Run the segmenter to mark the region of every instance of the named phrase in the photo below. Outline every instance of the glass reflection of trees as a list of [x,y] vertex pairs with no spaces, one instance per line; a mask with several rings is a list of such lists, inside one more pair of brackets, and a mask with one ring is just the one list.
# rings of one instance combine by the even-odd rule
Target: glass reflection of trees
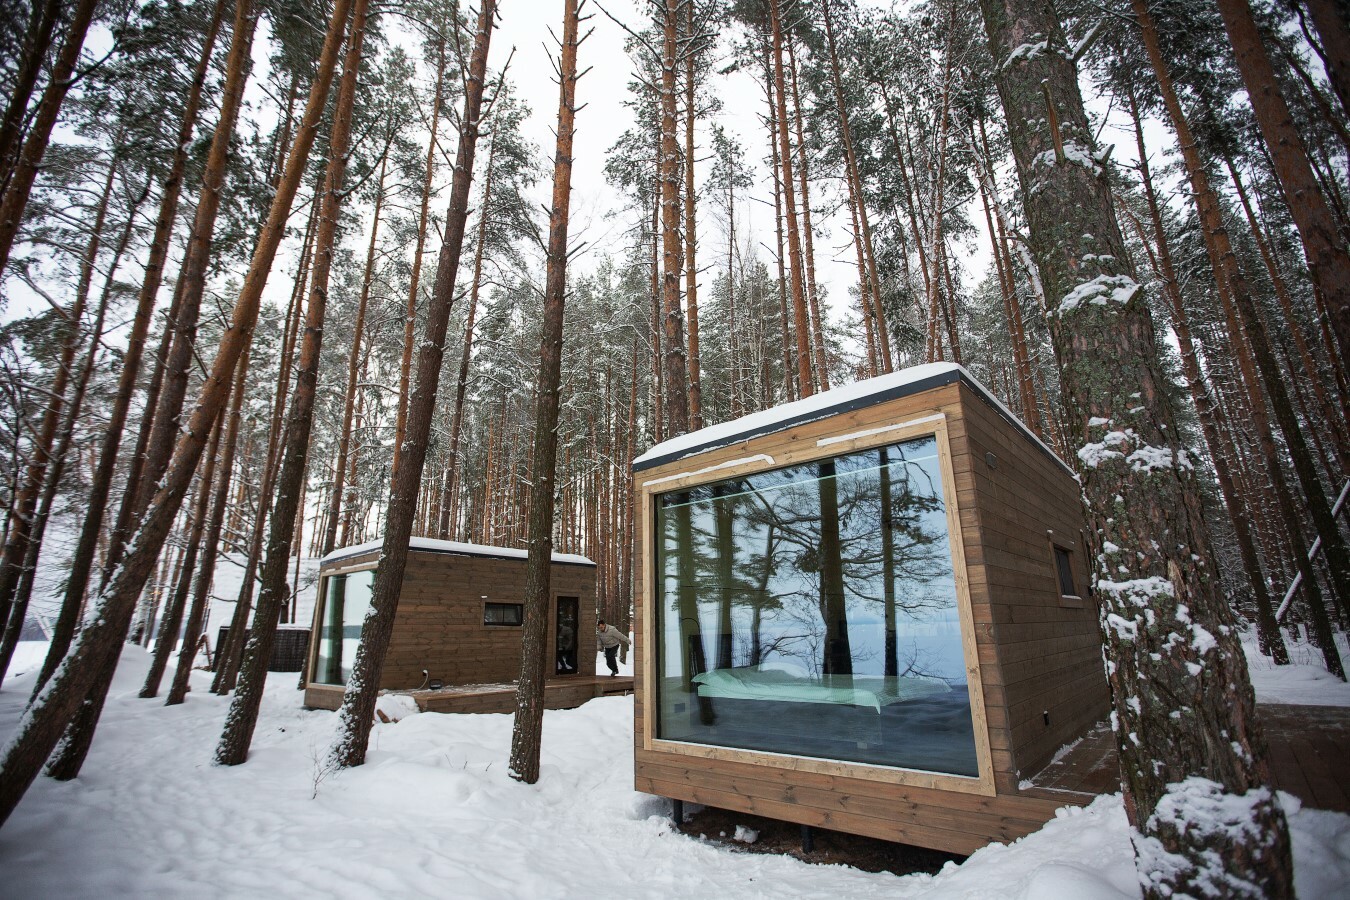
[[669,737],[684,729],[678,711],[687,711],[694,730],[729,724],[732,707],[699,690],[695,678],[710,670],[782,671],[808,683],[839,684],[841,675],[894,683],[895,678],[936,679],[958,691],[969,731],[968,698],[936,438],[928,437],[662,495],[659,502],[661,619],[662,727]]

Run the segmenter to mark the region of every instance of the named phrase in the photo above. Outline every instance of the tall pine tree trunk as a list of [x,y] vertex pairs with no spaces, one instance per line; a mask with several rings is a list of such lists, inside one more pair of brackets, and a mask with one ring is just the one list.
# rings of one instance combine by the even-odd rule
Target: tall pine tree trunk
[[389,642],[402,585],[444,354],[444,345],[466,227],[475,153],[480,128],[487,61],[497,4],[494,0],[482,0],[476,26],[449,207],[424,336],[419,349],[416,385],[409,403],[407,428],[398,461],[392,473],[381,558],[372,591],[371,608],[363,624],[361,639],[340,713],[340,733],[330,759],[340,767],[363,765],[385,654]]
[[[1099,600],[1125,802],[1145,894],[1151,897],[1212,891],[1293,896],[1288,827],[1269,783],[1264,743],[1235,623],[1220,590],[1192,463],[1179,440],[1179,429],[1147,304],[1139,285],[1121,265],[1127,257],[1081,99],[1073,53],[1047,0],[980,0],[1026,210],[1030,246],[1051,308],[1049,319],[1085,504],[1087,551]],[[1228,811],[1216,821],[1188,822],[1183,792],[1212,798]]]
[[522,650],[510,760],[510,776],[529,785],[538,781],[545,698],[546,668],[551,658],[548,644],[557,447],[564,313],[567,284],[568,228],[578,72],[580,5],[577,0],[565,0],[559,71],[560,93],[547,262],[536,408],[532,478],[530,488]]

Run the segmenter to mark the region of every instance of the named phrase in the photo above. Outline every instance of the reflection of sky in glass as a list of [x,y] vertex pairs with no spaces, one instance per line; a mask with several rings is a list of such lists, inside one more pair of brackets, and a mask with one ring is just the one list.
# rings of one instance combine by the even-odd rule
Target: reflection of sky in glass
[[364,620],[372,599],[375,570],[366,570],[340,575],[328,576],[325,580],[325,592],[320,618],[320,631],[314,678],[315,683],[345,685],[354,662]]
[[665,494],[659,497],[657,563],[657,734],[665,739],[973,776],[977,771],[970,704],[936,437],[928,437]]
[[[722,593],[730,594],[735,665],[752,664],[751,629],[759,635],[758,664],[773,663],[819,675],[822,529],[818,466],[814,462],[662,496],[664,592],[669,610],[675,614],[679,579],[675,511],[687,508],[691,516],[699,632],[717,635]],[[891,567],[898,671],[935,676],[954,683],[966,680],[936,442],[932,437],[834,459],[839,509],[839,555],[843,571],[848,636],[855,675],[884,674],[886,631],[885,570]],[[892,557],[888,565],[883,546],[882,475],[889,481]],[[730,569],[719,559],[718,508],[731,526],[732,563]],[[664,659],[666,674],[676,674],[682,662],[672,654]],[[671,615],[666,629],[678,627]]]

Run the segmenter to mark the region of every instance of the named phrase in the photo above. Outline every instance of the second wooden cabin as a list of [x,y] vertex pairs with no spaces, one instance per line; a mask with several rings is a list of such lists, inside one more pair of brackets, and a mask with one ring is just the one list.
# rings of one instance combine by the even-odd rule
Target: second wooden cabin
[[[419,538],[412,538],[399,603],[381,677],[380,689],[412,692],[431,685],[507,685],[519,677],[526,574],[525,550]],[[368,610],[382,543],[378,541],[333,551],[322,559],[309,654],[304,704],[313,708],[339,709],[360,641],[362,625]],[[555,552],[552,557],[548,647],[554,648],[547,669],[550,681],[572,678],[584,679],[595,675],[595,564],[585,557]],[[575,705],[595,694],[589,689],[557,695],[558,705]],[[511,691],[497,691],[509,700]]]
[[693,433],[657,446],[633,463],[640,527],[637,595],[635,777],[638,790],[670,798],[960,853],[1037,831],[1067,799],[1023,783],[1108,712],[1095,601],[1090,593],[1078,486],[1071,470],[960,366],[936,363],[869,380]]

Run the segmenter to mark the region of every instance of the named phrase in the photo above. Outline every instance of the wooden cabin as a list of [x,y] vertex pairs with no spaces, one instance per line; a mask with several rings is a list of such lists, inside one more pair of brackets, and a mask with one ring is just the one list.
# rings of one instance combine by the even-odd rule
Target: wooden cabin
[[1029,779],[1109,712],[1095,601],[1090,594],[1079,490],[1071,469],[959,365],[931,364],[868,380],[658,444],[633,463],[641,527],[635,671],[635,779],[638,790],[668,798],[958,853],[1035,832],[1070,798],[1028,785]]
[[[519,676],[526,577],[526,550],[417,538],[411,539],[400,599],[381,677],[380,689],[413,692],[433,687],[465,685],[508,685]],[[382,542],[378,541],[333,551],[321,560],[305,690],[306,706],[338,710],[360,640],[362,623],[369,607]],[[595,673],[595,564],[585,557],[555,552],[552,561],[548,645],[554,651],[547,670],[550,684],[568,679],[593,680]],[[510,698],[513,690],[496,691]]]

